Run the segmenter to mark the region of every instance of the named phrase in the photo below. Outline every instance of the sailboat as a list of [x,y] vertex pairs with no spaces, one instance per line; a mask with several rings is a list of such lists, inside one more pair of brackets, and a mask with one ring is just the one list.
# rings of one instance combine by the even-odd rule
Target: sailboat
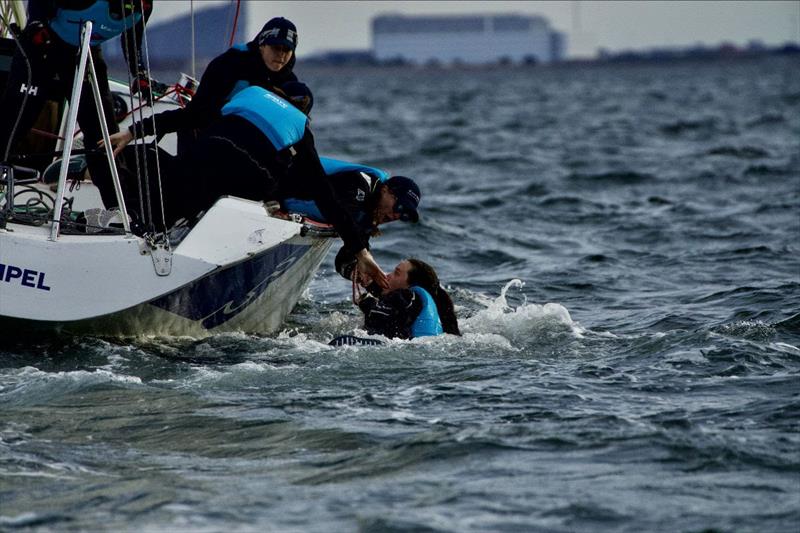
[[[86,192],[68,190],[69,164],[60,164],[55,196],[42,217],[30,217],[29,200],[20,205],[20,189],[40,180],[38,174],[27,178],[24,169],[7,164],[0,167],[0,335],[44,331],[107,336],[178,335],[202,336],[223,332],[266,334],[277,331],[303,294],[327,253],[335,235],[331,228],[295,215],[278,215],[262,203],[234,197],[222,197],[192,225],[184,227],[180,235],[169,232],[139,235],[132,232],[115,162],[109,153],[108,158],[120,208],[119,229],[92,234],[69,230],[82,201],[86,207]],[[85,70],[97,97],[98,91],[92,60],[88,53],[92,22],[86,22],[70,102],[78,101]],[[66,114],[62,161],[71,161],[77,109],[71,107]],[[95,97],[99,117],[104,117],[100,98]],[[107,128],[102,127],[106,146],[110,146]],[[165,99],[160,105],[178,105]]]

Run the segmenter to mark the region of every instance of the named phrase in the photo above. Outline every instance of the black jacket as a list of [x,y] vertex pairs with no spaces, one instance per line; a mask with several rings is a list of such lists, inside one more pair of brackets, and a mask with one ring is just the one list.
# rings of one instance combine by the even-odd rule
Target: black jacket
[[[292,70],[295,57],[280,72],[273,72],[266,67],[256,44],[251,42],[246,45],[246,49],[231,48],[211,61],[202,75],[197,91],[185,108],[164,111],[152,117],[145,118],[142,123],[145,135],[152,135],[157,131],[159,135],[185,129],[204,129],[221,117],[221,109],[227,102],[237,83],[241,81],[270,90],[289,81],[298,81]],[[132,125],[129,129],[134,134],[136,125]]]
[[365,316],[365,327],[370,334],[379,334],[389,338],[399,338],[406,339],[411,338],[411,327],[423,308],[423,303],[413,290],[407,289],[398,289],[379,296],[374,296],[375,288],[374,284],[369,291],[358,303],[359,307]]
[[[346,171],[329,175],[328,180],[338,203],[350,216],[361,239],[352,241],[369,248],[369,240],[377,228],[373,218],[373,212],[379,195],[378,186],[380,182],[378,178],[366,177],[359,171]],[[280,195],[281,199],[294,198],[305,200],[312,200],[315,191],[307,186],[306,175],[307,171],[300,166],[291,165],[286,180],[281,184]],[[346,244],[338,252],[335,259],[335,268],[344,278],[351,279],[352,270],[356,263],[355,253],[360,250]],[[343,239],[347,243],[348,239]]]

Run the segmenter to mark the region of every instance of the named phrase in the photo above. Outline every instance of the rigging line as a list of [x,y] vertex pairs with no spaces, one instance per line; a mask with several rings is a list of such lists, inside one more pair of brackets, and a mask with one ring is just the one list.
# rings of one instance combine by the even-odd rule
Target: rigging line
[[[144,203],[140,205],[141,210],[146,210],[146,222],[153,228],[152,205],[152,197],[150,191],[150,187],[148,154],[144,140],[145,136],[142,126],[142,143],[134,150],[138,153],[141,149],[141,168],[137,168],[137,179],[139,179],[139,187],[144,190]],[[147,95],[139,91],[137,94],[139,115],[138,120],[139,124],[143,124],[144,120],[144,108],[147,104]],[[137,44],[134,31],[133,51],[135,62],[137,69],[141,66],[141,59],[139,55],[140,50]],[[143,0],[139,0],[140,10],[144,16],[144,11]],[[146,35],[146,26],[143,21],[142,36],[143,40]],[[149,77],[149,69],[145,66],[148,75]],[[156,144],[157,146],[158,138],[156,134]],[[144,212],[140,214],[145,219]],[[155,132],[155,123],[153,118],[154,130]],[[124,10],[124,0],[120,0],[123,4]],[[153,110],[151,105],[151,116]]]
[[[155,147],[156,173],[159,197],[159,206],[161,213],[161,223],[166,236],[167,231],[164,204],[164,200],[161,174],[158,143],[158,136],[155,119],[153,125],[154,133],[156,138]],[[147,36],[146,24],[143,23],[142,33],[143,38],[145,65],[149,76],[150,72],[149,51],[149,46]],[[149,97],[151,101],[151,113],[155,116],[155,111],[151,89]]]
[[[132,92],[133,80],[130,67],[130,63],[128,63],[127,74],[129,91],[128,95],[131,109],[131,118],[134,135],[134,155],[137,185],[137,190],[139,197],[139,209],[142,211],[149,206],[149,197],[146,205],[144,197],[143,184],[141,179],[142,171],[142,163],[136,141],[140,132],[143,141],[144,138],[143,131],[143,126],[140,121],[137,129],[136,115],[135,111],[139,110],[140,120],[143,116],[140,94],[138,100],[140,105],[137,107],[134,103],[134,97]],[[128,51],[126,60],[130,61],[132,52],[138,67],[138,54],[134,34],[133,51],[131,51],[131,44],[125,33],[123,35],[124,42]],[[121,9],[124,9],[124,0],[120,0]],[[139,216],[144,218],[145,213],[140,211]],[[106,149],[112,149],[111,146]]]
[[191,64],[192,78],[197,80],[196,73],[196,64],[195,49],[196,45],[195,34],[195,25],[194,4],[194,0],[190,0],[190,10],[191,32]]
[[[223,48],[227,43],[227,36],[231,27],[232,27],[232,19],[230,15],[230,11],[229,9],[229,14],[226,18],[226,26],[225,31],[222,35],[223,39]],[[231,0],[230,2],[230,6],[232,7],[235,0]]]
[[29,88],[23,94],[23,98],[19,113],[18,113],[3,153],[3,161],[7,161],[9,156],[11,147],[18,127],[22,117],[27,101],[32,80],[32,70],[29,58],[18,38],[15,32],[10,29],[10,25],[6,17],[2,16],[4,25],[9,28],[9,31],[23,58],[25,63],[27,75],[27,80],[26,88]]
[[236,7],[231,34],[230,36],[229,47],[233,46],[234,41],[236,33],[238,20],[240,11],[240,7],[241,3],[240,0],[236,0]]

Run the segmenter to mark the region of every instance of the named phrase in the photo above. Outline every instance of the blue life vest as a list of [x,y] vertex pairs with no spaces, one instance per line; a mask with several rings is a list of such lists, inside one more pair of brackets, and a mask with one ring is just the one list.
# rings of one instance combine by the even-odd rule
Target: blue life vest
[[112,17],[109,7],[109,0],[98,0],[90,6],[82,10],[58,9],[54,18],[50,20],[49,26],[62,40],[71,45],[76,46],[80,44],[82,24],[90,19],[93,23],[90,45],[95,46],[119,35],[124,31],[132,27],[142,19],[142,13],[133,13],[126,17],[117,19]]
[[306,200],[295,198],[287,198],[281,202],[284,208],[291,213],[296,213],[310,218],[319,222],[327,222],[325,218],[321,213],[315,201],[311,200]]
[[435,336],[443,333],[443,329],[435,302],[429,292],[422,288],[417,286],[412,286],[411,290],[422,299],[423,304],[423,308],[411,327],[411,338],[427,336]]
[[[326,174],[330,176],[337,173],[349,171],[355,171],[362,172],[379,181],[386,181],[389,177],[389,173],[381,169],[355,163],[320,156],[320,161]],[[326,220],[313,200],[306,200],[295,198],[288,198],[282,201],[283,206],[287,211],[303,215],[320,222],[326,222]],[[351,215],[357,223],[361,223],[364,213],[353,213]]]
[[277,151],[282,150],[295,144],[301,140],[305,132],[307,117],[290,103],[271,92],[257,86],[250,86],[239,91],[222,109],[222,115],[236,115],[246,119],[257,127],[269,140]]
[[225,99],[226,102],[230,101],[233,97],[246,88],[251,86],[249,82],[245,80],[238,80],[231,91]]
[[330,175],[342,172],[351,171],[358,171],[363,172],[371,176],[378,178],[379,181],[386,181],[389,177],[389,173],[381,169],[355,163],[320,156],[320,161],[326,174]]

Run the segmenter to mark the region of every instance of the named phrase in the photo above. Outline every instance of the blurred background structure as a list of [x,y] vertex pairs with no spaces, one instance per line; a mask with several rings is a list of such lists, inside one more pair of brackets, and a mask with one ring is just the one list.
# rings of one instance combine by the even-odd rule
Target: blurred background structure
[[503,62],[526,63],[548,63],[564,59],[566,51],[566,35],[552,29],[548,20],[540,16],[526,16],[518,14],[488,14],[484,15],[426,16],[384,15],[372,19],[372,52],[376,60],[380,62],[399,60],[417,64],[444,63],[482,64]]

